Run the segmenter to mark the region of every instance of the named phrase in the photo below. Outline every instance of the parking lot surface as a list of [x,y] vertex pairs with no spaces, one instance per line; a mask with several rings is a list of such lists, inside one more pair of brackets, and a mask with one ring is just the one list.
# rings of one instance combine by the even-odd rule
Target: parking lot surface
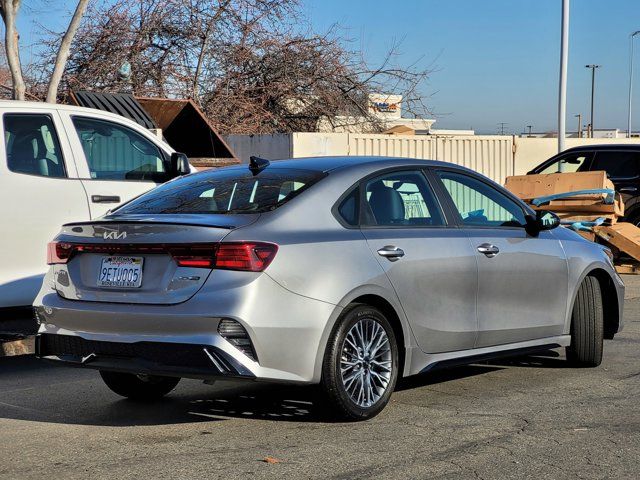
[[51,479],[124,478],[404,478],[520,478],[638,478],[640,464],[640,278],[626,277],[625,330],[612,341],[606,341],[604,363],[597,369],[574,369],[566,366],[562,349],[544,355],[513,358],[437,372],[404,380],[381,415],[370,421],[359,423],[330,423],[317,413],[314,389],[217,382],[213,387],[184,379],[173,393],[160,403],[145,405],[122,400],[104,386],[96,372],[52,366],[28,356],[0,358],[0,478]]

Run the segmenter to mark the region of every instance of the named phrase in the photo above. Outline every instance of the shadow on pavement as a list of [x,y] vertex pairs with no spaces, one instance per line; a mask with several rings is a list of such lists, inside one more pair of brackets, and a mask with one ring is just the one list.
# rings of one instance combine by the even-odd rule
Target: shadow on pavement
[[[304,422],[326,422],[330,421],[321,409],[322,403],[318,388],[242,382],[217,382],[212,386],[197,381],[183,380],[174,391],[165,398],[155,403],[138,403],[122,399],[107,389],[96,371],[54,366],[29,356],[0,359],[0,418],[52,423],[110,426],[166,425],[195,422],[212,422],[233,418]],[[554,368],[565,361],[552,357],[528,356],[500,360],[486,364],[462,366],[402,379],[397,386],[397,391],[423,387],[480,375],[511,366]]]

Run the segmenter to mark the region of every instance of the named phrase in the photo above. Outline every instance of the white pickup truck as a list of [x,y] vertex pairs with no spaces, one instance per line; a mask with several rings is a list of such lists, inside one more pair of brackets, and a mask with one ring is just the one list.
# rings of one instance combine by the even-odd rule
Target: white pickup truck
[[102,215],[114,207],[172,178],[191,171],[186,156],[177,152],[151,132],[136,123],[118,115],[88,108],[32,102],[0,101],[0,123],[4,140],[0,146],[0,308],[30,305],[38,292],[46,267],[46,246],[64,223],[91,219]]

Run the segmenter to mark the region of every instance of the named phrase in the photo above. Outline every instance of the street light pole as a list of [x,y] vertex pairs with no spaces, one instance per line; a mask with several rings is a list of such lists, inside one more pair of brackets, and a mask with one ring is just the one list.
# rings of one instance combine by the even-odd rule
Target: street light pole
[[592,78],[591,97],[591,101],[590,124],[590,138],[593,138],[594,128],[594,102],[595,80],[595,73],[596,69],[601,67],[601,65],[589,64],[584,67],[592,69]]
[[628,117],[627,134],[627,138],[631,138],[631,121],[632,99],[632,93],[633,71],[633,62],[634,58],[633,49],[633,40],[636,35],[640,34],[640,30],[633,32],[630,36],[630,63],[629,82],[628,105]]
[[566,100],[567,78],[568,51],[569,29],[569,8],[570,0],[562,0],[561,48],[560,62],[558,120],[558,152],[562,152],[565,148],[566,124]]

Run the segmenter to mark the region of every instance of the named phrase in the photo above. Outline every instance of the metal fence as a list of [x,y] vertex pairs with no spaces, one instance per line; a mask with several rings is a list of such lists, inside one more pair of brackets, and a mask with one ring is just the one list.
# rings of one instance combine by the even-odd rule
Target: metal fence
[[348,155],[367,155],[401,157],[440,160],[467,167],[485,175],[502,185],[506,177],[514,174],[513,136],[458,136],[454,137],[446,136],[398,136],[367,134],[348,134]]

